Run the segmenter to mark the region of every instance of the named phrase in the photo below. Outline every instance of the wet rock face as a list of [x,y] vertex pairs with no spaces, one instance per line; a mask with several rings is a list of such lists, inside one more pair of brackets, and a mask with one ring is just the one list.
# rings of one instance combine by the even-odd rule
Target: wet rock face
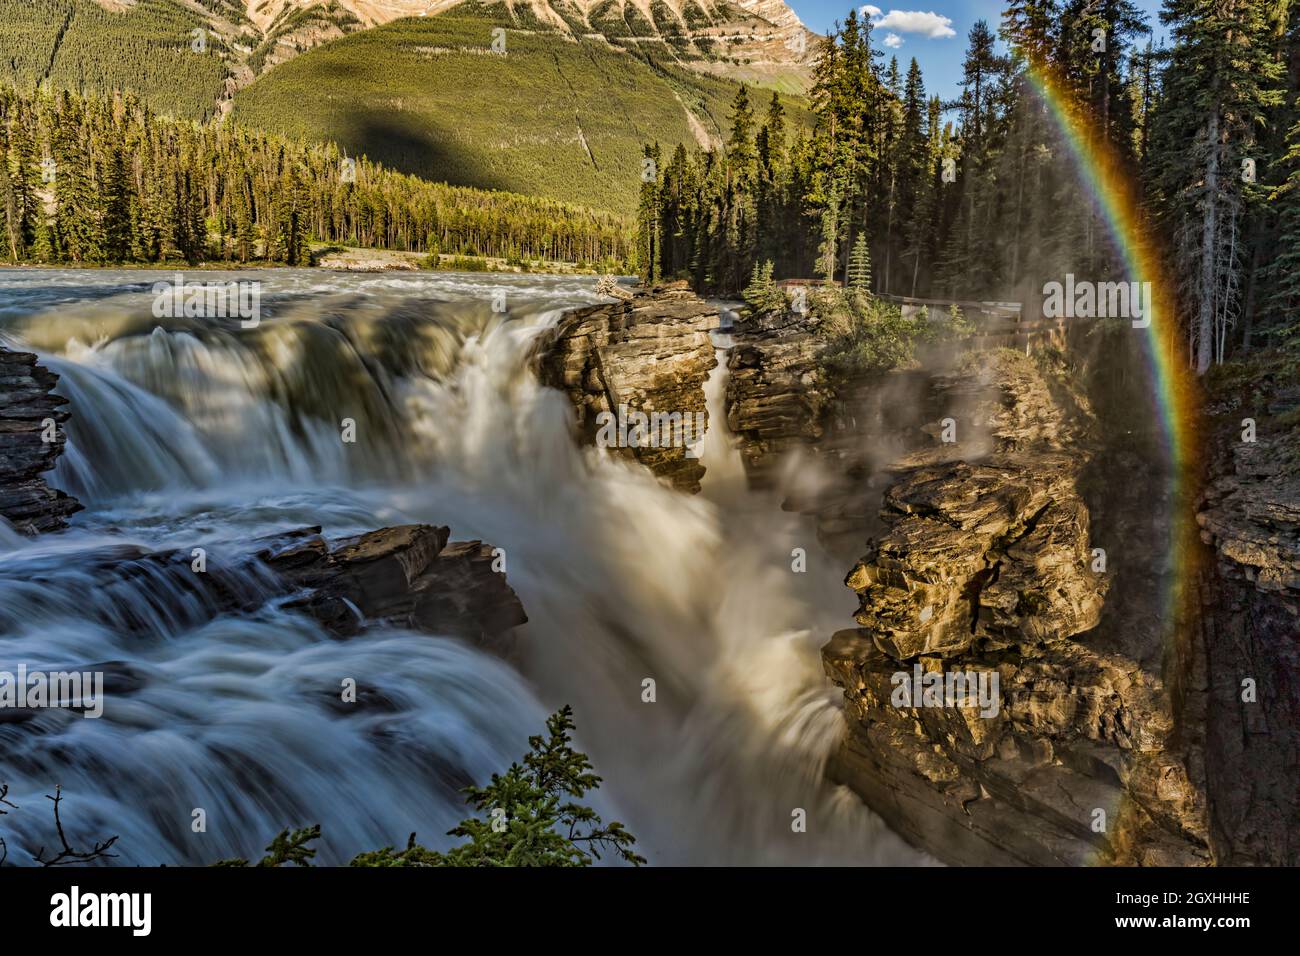
[[1217,449],[1197,520],[1202,541],[1211,549],[1211,562],[1202,575],[1202,625],[1208,665],[1207,774],[1213,810],[1212,840],[1218,858],[1231,865],[1300,865],[1300,667],[1300,472],[1292,458],[1300,436],[1262,429],[1255,443],[1241,442],[1235,415],[1230,427],[1217,436]]
[[822,344],[816,333],[816,321],[808,314],[787,312],[755,314],[737,323],[732,332],[735,345],[728,354],[727,407],[729,429],[739,442],[748,477],[755,487],[770,487],[774,482],[774,471],[782,455],[796,447],[818,441],[825,433],[825,413],[834,395],[817,358]]
[[[597,444],[638,461],[674,487],[689,493],[698,492],[705,467],[688,447],[701,440],[708,421],[704,383],[717,363],[709,333],[718,326],[718,311],[685,288],[660,287],[620,302],[569,311],[538,347],[538,368],[542,382],[566,392],[577,413],[579,438],[587,444]],[[647,439],[637,440],[638,416],[644,416],[650,433]]]
[[317,527],[292,531],[270,542],[258,557],[284,579],[307,591],[288,605],[309,614],[342,637],[357,633],[367,621],[379,621],[442,635],[462,637],[497,650],[505,650],[510,630],[528,621],[522,605],[497,564],[497,551],[480,541],[448,542],[449,528],[427,525],[407,525],[376,530],[341,542],[331,550]]
[[[1088,511],[1075,483],[1092,450],[1093,421],[1086,401],[1054,368],[1016,353],[997,350],[979,354],[932,384],[936,404],[952,422],[956,442],[939,441],[896,462],[880,515],[883,530],[845,580],[859,597],[858,628],[838,632],[822,652],[827,675],[845,689],[849,733],[829,772],[855,790],[898,831],[945,862],[970,864],[1207,863],[1208,857],[1204,791],[1190,776],[1177,736],[1173,709],[1160,676],[1128,656],[1091,646],[1089,634],[1100,622],[1109,580],[1094,568]],[[980,688],[980,695],[960,693],[961,686]],[[944,429],[925,427],[939,439]]]
[[[69,417],[65,399],[52,393],[59,377],[38,364],[35,354],[11,351],[0,347],[0,515],[21,532],[32,534],[64,528],[68,516],[83,509],[76,499],[50,487],[41,475],[54,467],[63,450],[66,437],[62,427]],[[52,430],[54,441],[46,440]]]
[[[964,369],[964,374],[940,377],[933,386],[940,406],[950,410],[940,436],[954,439],[904,457],[895,470],[896,480],[885,492],[881,517],[886,529],[845,581],[859,596],[858,620],[884,652],[902,661],[921,655],[954,656],[965,652],[1012,649],[1024,654],[1044,642],[1065,639],[1097,625],[1108,583],[1091,569],[1088,510],[1075,490],[1075,479],[1088,457],[1087,420],[1071,427],[1028,357],[1006,351],[994,351]],[[1062,436],[1079,437],[1071,453],[1060,449]],[[958,455],[992,451],[972,464]]]
[[1286,459],[1296,435],[1259,435],[1254,443],[1233,442],[1218,465],[1222,473],[1208,484],[1197,519],[1203,541],[1215,548],[1222,573],[1256,589],[1294,602],[1300,594],[1300,471]]
[[1071,488],[1072,462],[1058,455],[1041,455],[1029,460],[1006,455],[974,466],[962,461],[912,470],[886,492],[884,518],[890,530],[856,566],[845,582],[860,595],[859,623],[870,630],[881,649],[902,661],[921,654],[956,655],[971,649],[1021,648],[1088,630],[1098,622],[1106,581],[1089,571],[1088,513]]

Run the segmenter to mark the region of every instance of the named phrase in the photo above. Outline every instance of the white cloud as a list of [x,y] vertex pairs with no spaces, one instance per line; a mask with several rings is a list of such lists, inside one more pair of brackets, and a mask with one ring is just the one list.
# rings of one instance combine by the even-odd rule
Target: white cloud
[[[859,11],[868,18],[874,27],[892,31],[891,36],[903,33],[914,33],[933,39],[952,37],[956,35],[950,18],[933,12],[907,11],[892,9],[887,13],[873,5],[863,5]],[[888,35],[885,40],[886,45],[897,46],[891,44]]]
[[892,32],[885,35],[883,42],[885,46],[892,49],[896,49],[902,45],[904,41],[903,38]]

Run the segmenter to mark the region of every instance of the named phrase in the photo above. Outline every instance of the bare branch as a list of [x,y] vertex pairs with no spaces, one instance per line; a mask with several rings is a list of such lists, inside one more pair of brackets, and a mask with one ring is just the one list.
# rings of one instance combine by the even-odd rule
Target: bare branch
[[34,857],[35,861],[47,867],[89,862],[96,859],[115,857],[117,855],[107,852],[119,838],[114,836],[105,841],[95,843],[89,851],[78,851],[69,844],[62,825],[60,813],[60,805],[62,798],[60,785],[56,785],[55,794],[45,796],[54,803],[54,814],[56,829],[62,848],[58,854],[48,859],[45,858],[45,847],[41,848]]

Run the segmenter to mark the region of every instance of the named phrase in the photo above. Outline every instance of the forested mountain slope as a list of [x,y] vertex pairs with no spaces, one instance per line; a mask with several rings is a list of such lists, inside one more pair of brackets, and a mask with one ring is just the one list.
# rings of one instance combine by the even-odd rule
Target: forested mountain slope
[[[20,91],[42,86],[94,96],[129,90],[156,112],[203,122],[233,115],[238,123],[311,141],[335,141],[350,155],[365,154],[397,170],[452,184],[515,191],[628,213],[634,208],[640,183],[642,142],[710,146],[722,141],[736,85],[725,73],[788,89],[804,88],[817,44],[781,0],[534,0],[528,3],[329,0],[304,6],[273,0],[0,0],[0,71]],[[793,95],[790,106],[795,123],[806,117],[802,99]],[[496,28],[507,29],[503,53],[492,50]]]
[[321,47],[279,67],[236,95],[233,116],[237,123],[306,138],[334,140],[352,153],[361,152],[394,168],[436,180],[540,195],[626,212],[634,208],[640,182],[643,142],[710,144],[722,139],[736,85],[612,49],[602,40],[576,38],[551,31],[507,28],[504,54],[492,53],[493,29],[509,21],[457,10],[437,17],[401,20]]

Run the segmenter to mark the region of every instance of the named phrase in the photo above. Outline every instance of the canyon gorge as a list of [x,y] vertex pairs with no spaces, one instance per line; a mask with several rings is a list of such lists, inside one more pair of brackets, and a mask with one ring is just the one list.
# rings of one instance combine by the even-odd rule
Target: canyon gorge
[[[570,701],[617,810],[657,862],[918,863],[1021,865],[1295,865],[1300,712],[1295,641],[1300,604],[1300,488],[1284,433],[1242,442],[1235,421],[1255,411],[1253,392],[1208,397],[1195,490],[1180,493],[1161,455],[1137,340],[1120,330],[1070,329],[1064,343],[1029,335],[1015,348],[936,344],[897,370],[850,377],[826,363],[814,314],[750,311],[664,285],[610,301],[582,278],[506,277],[510,314],[488,308],[490,280],[453,276],[317,276],[291,270],[270,276],[269,321],[253,332],[138,319],[142,286],[113,274],[51,293],[11,276],[0,364],[0,612],[9,656],[104,668],[111,698],[103,721],[75,721],[63,712],[17,713],[3,723],[6,781],[31,795],[55,772],[90,802],[89,823],[120,834],[127,862],[194,861],[242,852],[285,825],[323,820],[329,862],[418,830],[433,837],[457,816],[455,789],[483,777],[543,707]],[[597,448],[597,418],[623,407],[706,416],[703,446]],[[898,674],[996,676],[994,711],[898,695]],[[185,832],[190,806],[207,806],[225,820],[205,844]],[[11,854],[39,840],[36,821],[17,824]],[[325,768],[341,757],[361,773],[327,783]],[[351,710],[332,689],[348,677],[362,688]],[[1300,396],[1279,384],[1267,399],[1286,411]],[[357,422],[358,445],[340,444],[337,421]],[[789,828],[796,807],[813,821],[807,834]],[[122,749],[147,728],[148,755]],[[646,677],[658,687],[655,705],[639,698]],[[376,811],[349,821],[349,800]],[[172,780],[164,798],[148,782]]]

